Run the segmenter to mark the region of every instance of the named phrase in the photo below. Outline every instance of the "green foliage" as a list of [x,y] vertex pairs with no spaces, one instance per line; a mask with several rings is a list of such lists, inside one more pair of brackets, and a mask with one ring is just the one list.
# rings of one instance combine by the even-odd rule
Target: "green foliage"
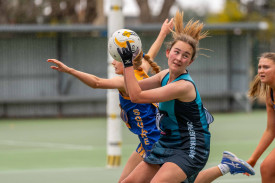
[[207,19],[207,22],[210,23],[219,23],[236,22],[243,21],[245,16],[240,10],[240,4],[235,0],[229,0],[231,1],[226,1],[224,9],[221,13],[215,14],[210,14]]

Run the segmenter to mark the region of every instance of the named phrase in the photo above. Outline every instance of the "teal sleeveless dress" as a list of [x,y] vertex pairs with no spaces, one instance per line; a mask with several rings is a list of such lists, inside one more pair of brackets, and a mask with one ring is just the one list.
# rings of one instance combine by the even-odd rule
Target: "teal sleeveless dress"
[[[205,108],[204,108],[198,91],[193,80],[188,73],[184,73],[172,82],[176,82],[180,80],[185,80],[192,83],[196,90],[196,99],[190,102],[182,102],[176,99],[174,100],[159,103],[159,112],[157,115],[157,125],[161,131],[160,139],[155,143],[149,156],[144,159],[145,162],[152,164],[157,164],[162,165],[167,162],[172,162],[179,166],[187,175],[188,182],[193,182],[198,174],[203,168],[208,160],[210,148],[210,140],[209,123],[207,120]],[[169,78],[169,71],[161,82],[162,86],[166,86]]]

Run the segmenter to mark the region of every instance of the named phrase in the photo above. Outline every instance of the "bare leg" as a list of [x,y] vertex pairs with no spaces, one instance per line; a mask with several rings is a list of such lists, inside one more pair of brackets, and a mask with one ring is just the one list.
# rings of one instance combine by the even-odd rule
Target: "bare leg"
[[183,170],[177,165],[171,162],[167,162],[163,164],[150,183],[168,183],[166,182],[172,183],[176,183],[183,182],[187,177],[187,176]]
[[209,183],[213,181],[219,177],[223,175],[222,174],[218,166],[214,166],[216,167],[212,167],[202,171],[199,173],[195,181],[195,183]]
[[123,183],[150,183],[150,182],[157,172],[159,170],[160,166],[158,165],[149,164],[143,161],[142,161],[130,174],[130,175],[125,178],[122,182]]
[[119,183],[123,182],[121,181],[123,180],[130,174],[143,159],[135,150],[131,155],[126,164],[121,174],[119,181]]
[[274,183],[275,181],[275,162],[274,164],[275,160],[275,147],[271,152],[265,159],[262,163],[261,166],[260,170],[261,170],[262,183]]

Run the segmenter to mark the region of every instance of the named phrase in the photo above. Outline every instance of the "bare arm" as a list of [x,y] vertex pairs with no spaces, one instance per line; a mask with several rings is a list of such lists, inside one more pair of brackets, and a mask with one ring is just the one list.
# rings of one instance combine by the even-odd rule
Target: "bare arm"
[[150,77],[142,80],[139,80],[138,83],[142,91],[143,90],[147,90],[156,88],[161,87],[161,81],[164,76],[168,73],[168,69],[162,71],[161,72]]
[[57,66],[51,66],[52,69],[62,72],[70,74],[77,78],[85,84],[93,88],[110,89],[115,89],[124,90],[124,82],[123,77],[116,77],[109,79],[100,78],[94,75],[79,71],[69,67],[62,63],[62,62],[55,59],[48,59],[47,62],[53,63]]
[[[157,38],[150,48],[147,54],[149,55],[152,60],[154,60],[160,49],[166,37],[171,31],[172,30],[174,25],[173,21],[173,17],[169,22],[167,18],[162,25],[162,26]],[[148,73],[150,66],[147,61],[143,61],[142,67],[145,72]]]
[[147,54],[153,59],[155,58],[159,51],[162,45],[164,40],[169,33],[170,33],[173,28],[174,24],[173,21],[173,17],[168,23],[168,19],[166,19],[162,25],[160,32],[157,38],[149,50]]
[[[146,90],[142,90],[138,82],[135,77],[133,67],[126,67],[124,70],[124,77],[128,92],[132,102],[137,103],[151,103],[169,101],[169,100],[178,99],[183,100],[181,99],[186,99],[189,101],[194,100],[194,99],[196,95],[194,85],[190,82],[182,80],[172,83],[169,84],[165,86]],[[151,88],[147,86],[151,85],[155,86],[160,85],[160,81],[161,75],[164,72],[160,72],[162,73],[157,74],[153,81],[149,79],[145,79],[143,84],[143,88]]]
[[270,94],[267,94],[266,101],[267,119],[267,126],[264,132],[258,145],[251,156],[247,162],[252,166],[254,167],[256,163],[260,157],[273,141],[275,136],[275,112],[271,103]]

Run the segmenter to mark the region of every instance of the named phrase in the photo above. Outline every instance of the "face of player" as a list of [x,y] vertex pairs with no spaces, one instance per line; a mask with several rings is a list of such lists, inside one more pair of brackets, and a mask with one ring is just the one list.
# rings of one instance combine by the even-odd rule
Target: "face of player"
[[193,61],[192,59],[193,49],[189,44],[182,41],[177,41],[173,46],[171,49],[166,51],[166,56],[168,59],[168,64],[170,71],[174,72],[173,71],[182,73]]
[[112,65],[114,66],[115,72],[115,73],[119,75],[123,75],[124,67],[123,68],[123,63],[115,60],[113,60]]
[[260,78],[261,82],[271,86],[271,87],[275,87],[275,61],[274,61],[270,59],[265,58],[261,58],[259,61],[258,68],[258,74]]

